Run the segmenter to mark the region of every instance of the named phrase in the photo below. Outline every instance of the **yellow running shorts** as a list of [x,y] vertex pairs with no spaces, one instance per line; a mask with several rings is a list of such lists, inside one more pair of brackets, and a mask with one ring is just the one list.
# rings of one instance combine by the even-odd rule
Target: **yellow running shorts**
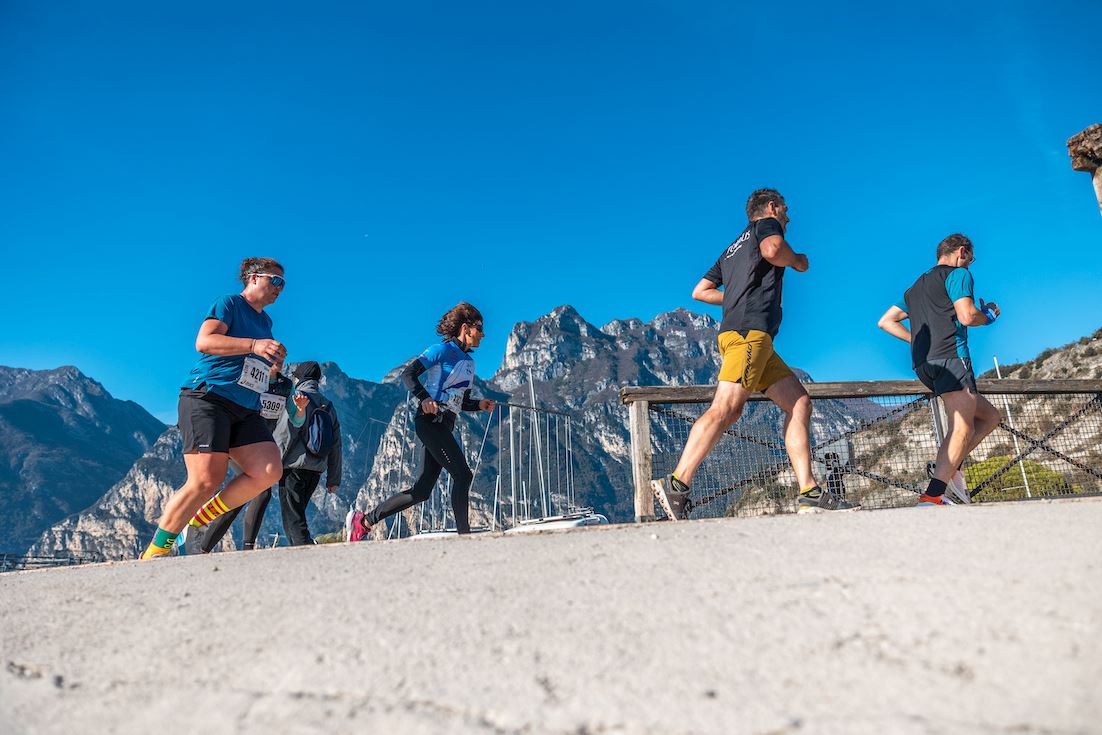
[[771,336],[765,332],[757,330],[749,330],[745,337],[737,331],[728,331],[720,333],[718,337],[718,345],[722,360],[719,376],[720,381],[740,383],[751,392],[768,390],[769,386],[794,373],[774,350]]

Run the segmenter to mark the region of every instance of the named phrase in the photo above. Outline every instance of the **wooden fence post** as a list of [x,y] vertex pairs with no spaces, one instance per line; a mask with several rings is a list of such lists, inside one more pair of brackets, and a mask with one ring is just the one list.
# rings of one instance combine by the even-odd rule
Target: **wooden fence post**
[[654,520],[654,501],[650,484],[652,477],[652,453],[649,420],[649,401],[640,400],[629,403],[629,428],[631,443],[631,453],[632,473],[635,491],[634,507],[636,523]]

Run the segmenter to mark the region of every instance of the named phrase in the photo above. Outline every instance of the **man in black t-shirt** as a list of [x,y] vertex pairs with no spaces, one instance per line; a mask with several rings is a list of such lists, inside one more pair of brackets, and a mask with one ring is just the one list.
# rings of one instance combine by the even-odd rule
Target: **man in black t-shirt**
[[670,520],[687,519],[690,505],[690,486],[696,470],[730,425],[737,421],[752,392],[761,391],[785,412],[785,446],[800,487],[798,511],[854,510],[857,506],[820,487],[812,474],[810,450],[811,401],[802,385],[773,348],[773,339],[780,328],[782,287],[786,266],[805,273],[809,266],[807,255],[795,253],[783,237],[789,220],[785,199],[775,189],[759,189],[750,196],[745,210],[750,221],[745,230],[726,249],[693,290],[693,298],[714,305],[722,305],[722,320],[718,339],[722,360],[718,385],[711,406],[694,424],[685,447],[673,474],[652,482],[655,494]]
[[[968,487],[960,469],[964,460],[998,425],[1001,419],[999,412],[987,399],[978,393],[969,352],[967,328],[992,325],[1001,312],[996,303],[975,299],[973,277],[968,267],[976,260],[971,240],[958,232],[945,238],[936,247],[937,264],[917,279],[898,302],[889,308],[877,323],[880,328],[911,345],[912,365],[917,377],[943,404],[948,421],[948,432],[941,444],[933,467],[929,469],[930,483],[917,504],[929,506],[949,505],[945,495],[947,488],[962,502],[970,502]],[[910,320],[910,330],[901,323]]]

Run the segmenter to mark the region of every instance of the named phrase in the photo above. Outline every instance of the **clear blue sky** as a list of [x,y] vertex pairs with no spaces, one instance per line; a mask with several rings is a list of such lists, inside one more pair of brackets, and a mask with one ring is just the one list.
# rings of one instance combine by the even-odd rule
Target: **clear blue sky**
[[478,356],[481,375],[497,368],[509,327],[568,302],[595,324],[632,316],[648,319],[679,306],[719,312],[689,299],[691,287],[744,225],[747,193],[763,184],[781,188],[791,207],[790,242],[810,255],[811,271],[786,278],[785,321],[777,342],[781,355],[819,380],[909,378],[907,348],[875,328],[876,318],[931,261],[938,239],[960,230],[976,241],[978,294],[999,301],[1005,314],[996,327],[972,331],[977,368],[1024,359],[1102,326],[1102,224],[1087,175],[1070,170],[1064,140],[1102,117],[1102,73],[1087,30],[1102,27],[1099,2],[890,3],[454,3],[134,3],[3,0],[0,4],[0,240],[5,268],[0,363],[37,369],[73,363],[111,390],[172,421],[177,386],[194,361],[193,336],[207,307],[219,295],[236,291],[236,265],[246,255],[276,256],[287,268],[289,288],[270,312],[291,360],[332,359],[354,376],[375,379],[434,341],[435,318],[461,298],[483,308],[489,336]]

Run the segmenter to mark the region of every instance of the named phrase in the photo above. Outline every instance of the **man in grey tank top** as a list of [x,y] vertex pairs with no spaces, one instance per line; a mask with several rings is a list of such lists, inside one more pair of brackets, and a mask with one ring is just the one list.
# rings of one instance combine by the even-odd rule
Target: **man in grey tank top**
[[[937,247],[937,264],[918,278],[897,303],[889,308],[879,320],[878,327],[911,345],[912,366],[919,380],[942,400],[949,423],[948,433],[940,447],[926,493],[919,499],[919,505],[946,505],[945,490],[951,487],[960,500],[968,503],[968,490],[960,471],[964,459],[1000,423],[998,409],[977,392],[967,341],[967,328],[992,324],[1001,312],[994,302],[975,301],[973,277],[968,268],[976,259],[971,241],[962,234],[953,234],[943,240]],[[909,318],[910,330],[901,323]]]

